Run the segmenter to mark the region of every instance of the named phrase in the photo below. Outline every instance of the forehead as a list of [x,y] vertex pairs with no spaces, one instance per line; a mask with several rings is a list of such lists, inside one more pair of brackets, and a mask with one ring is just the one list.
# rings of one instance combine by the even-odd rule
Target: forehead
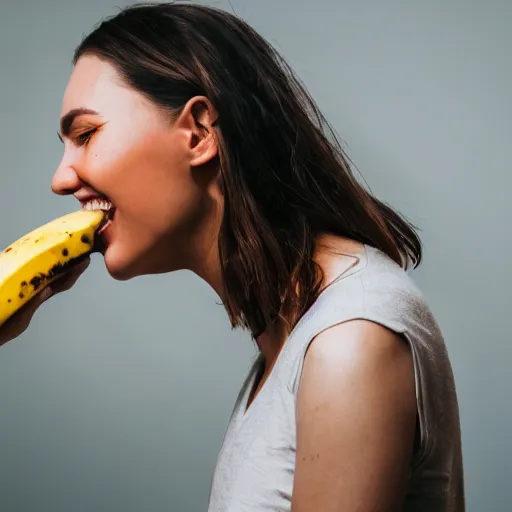
[[115,69],[111,64],[93,56],[83,56],[78,61],[74,67],[68,82],[63,98],[61,116],[72,109],[85,107],[97,110],[101,110],[106,104],[111,104],[114,99],[123,100],[129,94],[125,87],[122,87],[119,76]]

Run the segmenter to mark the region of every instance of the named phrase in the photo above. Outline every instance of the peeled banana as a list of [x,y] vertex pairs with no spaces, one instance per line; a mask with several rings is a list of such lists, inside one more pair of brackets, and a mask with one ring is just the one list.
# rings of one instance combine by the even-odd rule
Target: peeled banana
[[54,220],[36,229],[13,243],[0,253],[0,326],[17,311],[72,265],[79,262],[97,249],[97,234],[107,219],[107,213],[101,210],[78,210]]

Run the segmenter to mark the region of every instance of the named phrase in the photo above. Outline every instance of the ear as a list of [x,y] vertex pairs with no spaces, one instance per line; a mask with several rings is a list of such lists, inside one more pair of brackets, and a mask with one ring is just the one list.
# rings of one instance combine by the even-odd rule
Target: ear
[[217,112],[208,98],[201,96],[197,96],[190,99],[186,104],[179,115],[176,124],[185,130],[190,154],[190,164],[194,167],[205,165],[217,156],[218,152],[218,143],[214,126],[218,116]]

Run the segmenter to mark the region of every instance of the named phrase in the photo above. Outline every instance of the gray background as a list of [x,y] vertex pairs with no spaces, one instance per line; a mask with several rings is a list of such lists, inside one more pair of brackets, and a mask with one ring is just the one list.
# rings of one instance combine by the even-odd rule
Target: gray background
[[[422,2],[325,0],[232,0],[233,8],[279,48],[290,61],[347,144],[347,150],[375,194],[393,204],[422,228],[426,262],[412,275],[426,295],[446,337],[459,390],[469,511],[509,511],[511,404],[505,381],[512,351],[505,329],[505,315],[511,311],[510,236],[505,220],[510,217],[510,172],[512,8],[507,0],[426,1]],[[99,257],[72,291],[45,304],[24,336],[0,349],[0,508],[1,512],[205,511],[212,471],[231,407],[256,349],[246,334],[232,331],[215,294],[191,273],[139,278],[122,284],[109,278]],[[63,151],[56,135],[62,94],[69,76],[72,50],[91,26],[126,3],[120,0],[2,1],[0,9],[0,155],[0,243],[2,247],[40,224],[78,207],[72,199],[53,196],[48,186]],[[230,10],[228,1],[210,3]]]

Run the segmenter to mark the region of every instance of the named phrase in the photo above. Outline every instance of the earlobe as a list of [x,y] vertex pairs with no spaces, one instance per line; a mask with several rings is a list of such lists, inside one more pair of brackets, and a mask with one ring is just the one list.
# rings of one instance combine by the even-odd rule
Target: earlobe
[[183,110],[182,115],[186,117],[186,123],[187,127],[190,131],[189,148],[191,157],[190,164],[195,167],[201,166],[206,164],[217,156],[218,150],[216,131],[214,125],[217,119],[217,113],[209,100],[204,97],[194,97],[189,100]]

